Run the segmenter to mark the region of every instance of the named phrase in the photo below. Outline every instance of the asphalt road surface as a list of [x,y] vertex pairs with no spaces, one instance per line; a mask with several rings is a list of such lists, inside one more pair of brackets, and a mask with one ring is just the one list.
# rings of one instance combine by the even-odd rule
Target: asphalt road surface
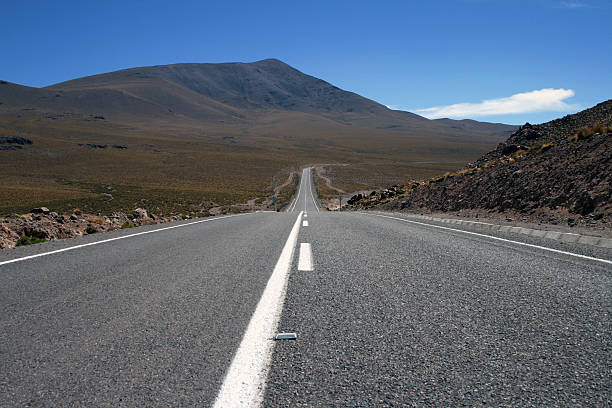
[[[259,406],[272,407],[305,406],[609,406],[611,401],[610,330],[612,251],[511,234],[489,236],[413,221],[396,214],[320,211],[309,168],[304,170],[296,199],[284,213],[257,213],[143,227],[0,251],[0,406]],[[296,340],[273,340],[281,332],[298,335]]]

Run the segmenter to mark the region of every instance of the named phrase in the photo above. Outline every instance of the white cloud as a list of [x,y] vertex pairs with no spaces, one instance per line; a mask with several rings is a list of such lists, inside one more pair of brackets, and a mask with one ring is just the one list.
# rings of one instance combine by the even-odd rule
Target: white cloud
[[578,1],[564,1],[566,2],[562,2],[561,5],[566,8],[570,8],[570,9],[586,7],[586,4],[583,3]]
[[515,94],[509,97],[495,99],[485,100],[479,103],[460,103],[451,105],[412,110],[414,112],[430,119],[447,118],[466,118],[483,116],[513,114],[519,114],[550,111],[559,112],[570,111],[576,108],[563,101],[575,95],[574,91],[570,89],[557,89],[547,88],[528,92]]

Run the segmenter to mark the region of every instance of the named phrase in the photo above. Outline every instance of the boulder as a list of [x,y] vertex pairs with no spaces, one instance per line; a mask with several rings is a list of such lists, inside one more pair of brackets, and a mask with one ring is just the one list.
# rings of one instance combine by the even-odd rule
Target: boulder
[[356,194],[358,195],[354,195],[348,200],[348,204],[351,205],[363,199],[364,198],[362,194]]
[[10,248],[15,246],[16,241],[19,239],[19,235],[17,233],[6,226],[0,224],[0,249]]
[[33,143],[31,140],[21,137],[12,137],[0,136],[0,144],[9,144],[22,145],[20,146],[26,145],[30,145]]
[[138,208],[133,211],[133,214],[136,218],[140,219],[144,219],[148,218],[148,215],[146,210],[141,208]]
[[31,213],[36,214],[45,214],[45,215],[50,213],[50,210],[46,207],[39,207],[31,210]]

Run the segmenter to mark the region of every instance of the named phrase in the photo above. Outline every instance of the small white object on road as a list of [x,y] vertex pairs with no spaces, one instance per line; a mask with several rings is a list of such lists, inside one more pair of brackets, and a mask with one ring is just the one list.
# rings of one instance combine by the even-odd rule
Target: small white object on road
[[309,226],[309,224],[307,220],[304,220],[302,226],[305,227]]
[[286,333],[278,333],[275,338],[275,340],[296,340],[297,338],[297,334],[293,332],[290,332]]

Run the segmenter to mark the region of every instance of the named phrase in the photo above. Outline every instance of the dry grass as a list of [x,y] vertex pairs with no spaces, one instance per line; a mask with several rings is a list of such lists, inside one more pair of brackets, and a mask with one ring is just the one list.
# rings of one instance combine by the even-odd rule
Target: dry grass
[[322,198],[326,199],[333,198],[337,197],[339,194],[339,192],[327,186],[327,184],[325,180],[319,177],[315,177],[315,186],[317,191],[317,195]]
[[612,132],[612,128],[605,127],[599,124],[600,123],[595,123],[593,126],[580,128],[576,133],[568,137],[568,142],[576,142],[590,138],[593,134],[606,134]]
[[99,224],[100,225],[104,225],[105,223],[103,219],[99,217],[88,217],[88,221],[91,223]]
[[522,150],[518,150],[512,154],[512,157],[516,159],[520,158],[528,153],[528,150],[520,149]]
[[[335,186],[349,192],[379,188],[413,179],[424,179],[449,171],[454,171],[492,148],[499,140],[477,136],[464,139],[440,135],[432,145],[432,135],[426,133],[409,135],[395,131],[352,127],[298,113],[271,114],[254,126],[223,124],[207,124],[205,130],[196,126],[180,128],[160,125],[154,129],[143,123],[129,127],[97,121],[91,122],[75,118],[52,120],[38,114],[27,117],[0,117],[0,134],[25,137],[32,140],[35,144],[17,151],[0,151],[0,216],[16,212],[27,212],[33,207],[42,205],[61,213],[68,213],[77,207],[88,213],[110,214],[115,211],[130,212],[139,206],[159,215],[200,212],[202,202],[213,202],[217,205],[227,205],[273,195],[271,180],[286,178],[287,170],[314,163],[343,163],[349,166],[330,166],[328,174]],[[127,145],[127,149],[92,149],[78,145],[87,144]],[[279,194],[279,204],[287,201],[297,183],[292,183]]]
[[277,208],[282,208],[289,203],[297,187],[299,181],[299,177],[294,173],[292,173],[292,177],[290,182],[281,189],[277,194],[277,200],[276,204]]
[[552,143],[545,143],[541,145],[539,149],[540,152],[544,152],[548,150],[554,146],[554,144]]

